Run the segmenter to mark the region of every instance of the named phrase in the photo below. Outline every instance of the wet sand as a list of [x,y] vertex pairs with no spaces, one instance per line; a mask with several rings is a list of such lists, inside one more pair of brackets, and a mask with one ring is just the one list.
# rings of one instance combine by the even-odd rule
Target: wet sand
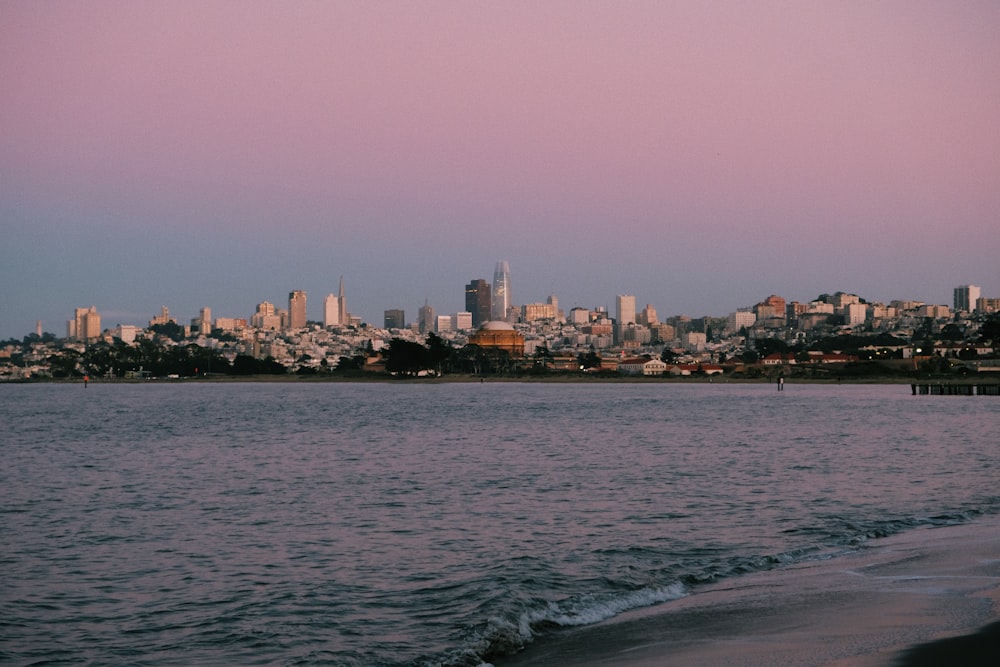
[[546,665],[728,666],[817,665],[844,667],[955,665],[1000,665],[1000,528],[1000,517],[989,517],[959,526],[921,528],[870,542],[858,552],[729,579],[695,589],[691,595],[678,601],[628,613],[594,626],[567,629],[539,639],[520,654],[494,662],[499,667],[524,667]]

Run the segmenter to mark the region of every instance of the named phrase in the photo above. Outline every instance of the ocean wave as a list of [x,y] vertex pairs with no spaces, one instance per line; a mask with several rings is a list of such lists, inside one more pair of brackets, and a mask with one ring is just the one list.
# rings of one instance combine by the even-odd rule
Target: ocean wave
[[537,601],[515,614],[490,617],[482,628],[476,632],[466,645],[437,662],[419,662],[420,667],[474,667],[488,665],[490,660],[518,652],[542,633],[560,628],[595,624],[630,610],[679,599],[688,595],[688,588],[679,581],[661,586],[650,586],[630,591],[587,594],[558,601]]

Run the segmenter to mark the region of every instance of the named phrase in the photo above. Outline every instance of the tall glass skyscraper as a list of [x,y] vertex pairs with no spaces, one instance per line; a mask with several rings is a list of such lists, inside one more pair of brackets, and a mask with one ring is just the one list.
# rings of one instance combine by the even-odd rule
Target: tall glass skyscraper
[[472,326],[477,328],[492,318],[491,314],[492,310],[491,292],[491,288],[485,279],[473,279],[465,288],[465,309],[472,314]]
[[510,271],[508,262],[505,259],[497,262],[494,274],[492,292],[492,320],[505,321],[507,318],[508,309],[512,304],[510,293]]

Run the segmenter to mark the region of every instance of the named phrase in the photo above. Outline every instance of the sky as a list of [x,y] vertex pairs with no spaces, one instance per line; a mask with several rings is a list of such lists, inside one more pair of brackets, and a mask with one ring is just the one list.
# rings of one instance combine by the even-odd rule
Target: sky
[[728,1],[360,2],[160,1],[0,2],[0,340],[43,329],[63,336],[74,308],[96,306],[105,326],[144,324],[165,305],[183,324],[208,305],[216,317],[250,317],[259,301],[286,307],[290,290],[307,290],[309,319],[322,319],[322,300],[344,279],[349,311],[379,326],[385,309],[402,308],[411,322],[426,299],[442,315],[464,310],[464,285],[475,277],[490,280],[497,260],[509,260],[514,303],[541,302],[554,293],[562,308],[614,306],[615,294],[634,294],[638,308],[651,303],[661,315],[722,316],[775,294],[801,302],[841,290],[874,301],[909,299],[950,305],[954,286],[980,284],[984,297],[1000,295],[1000,3],[963,1]]

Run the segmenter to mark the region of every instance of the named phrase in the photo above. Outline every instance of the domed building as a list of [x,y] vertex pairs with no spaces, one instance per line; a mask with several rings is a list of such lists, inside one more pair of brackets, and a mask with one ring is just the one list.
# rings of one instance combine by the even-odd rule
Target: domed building
[[524,357],[525,338],[508,323],[503,321],[491,320],[482,325],[469,339],[469,343],[485,348],[495,348],[505,350],[515,357]]

